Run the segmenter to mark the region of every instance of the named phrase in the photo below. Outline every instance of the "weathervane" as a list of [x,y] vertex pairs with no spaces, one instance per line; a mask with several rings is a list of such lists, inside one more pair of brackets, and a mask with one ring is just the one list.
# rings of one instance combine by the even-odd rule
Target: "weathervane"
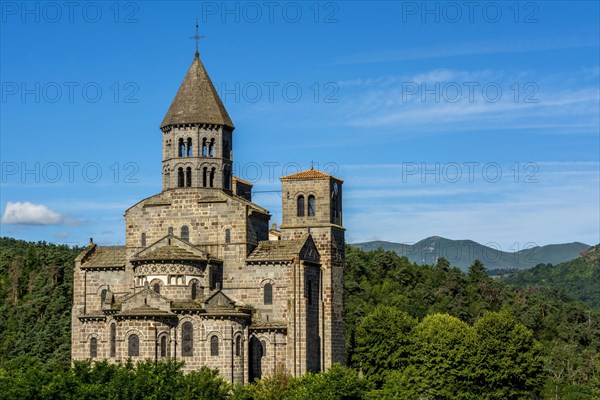
[[195,56],[198,57],[199,57],[198,45],[199,39],[205,38],[204,36],[200,36],[199,33],[198,20],[196,17],[196,26],[195,35],[191,37],[190,38],[190,39],[194,39],[196,43],[196,49]]

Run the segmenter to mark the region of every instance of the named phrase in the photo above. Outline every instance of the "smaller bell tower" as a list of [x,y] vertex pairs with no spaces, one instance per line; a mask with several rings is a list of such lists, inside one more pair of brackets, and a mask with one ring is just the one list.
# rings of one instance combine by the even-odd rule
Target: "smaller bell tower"
[[343,291],[345,256],[345,229],[342,224],[342,180],[317,170],[311,169],[294,174],[282,177],[282,224],[281,228],[282,240],[296,239],[307,233],[311,235],[320,254],[322,281],[319,299],[321,308],[320,319],[322,358],[320,364],[323,371],[336,362],[343,363],[345,359],[344,325],[343,318]]

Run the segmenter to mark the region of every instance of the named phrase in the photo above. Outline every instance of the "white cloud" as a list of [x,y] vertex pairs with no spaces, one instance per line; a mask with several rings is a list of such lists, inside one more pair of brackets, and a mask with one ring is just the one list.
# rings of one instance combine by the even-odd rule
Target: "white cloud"
[[1,222],[5,224],[30,225],[55,225],[63,223],[63,216],[60,214],[49,209],[46,205],[40,204],[35,204],[28,202],[7,202]]

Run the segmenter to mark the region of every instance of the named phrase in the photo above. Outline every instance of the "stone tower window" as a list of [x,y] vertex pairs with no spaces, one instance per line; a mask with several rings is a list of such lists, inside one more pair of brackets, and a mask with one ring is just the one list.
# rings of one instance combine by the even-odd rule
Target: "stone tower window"
[[226,229],[225,232],[225,243],[230,243],[231,241],[231,231],[230,229]]
[[207,139],[205,138],[203,138],[202,143],[202,156],[205,157],[206,157],[208,153],[207,152]]
[[208,153],[209,157],[214,157],[214,152],[215,138],[211,139],[210,144],[209,142]]
[[167,340],[166,336],[162,336],[160,340],[160,356],[162,357],[166,357],[167,355]]
[[103,289],[101,292],[101,308],[104,304],[106,299],[107,292],[107,289]]
[[272,299],[273,294],[272,293],[272,286],[270,283],[266,283],[268,284],[265,284],[263,289],[264,301],[264,305],[271,305],[273,300]]
[[237,356],[241,356],[241,336],[237,336],[235,346],[235,355]]
[[135,334],[133,334],[129,336],[128,341],[128,356],[131,357],[135,357],[139,356],[139,337]]
[[207,167],[204,167],[203,170],[203,187],[207,187],[207,173],[208,175]]
[[141,238],[141,245],[142,247],[146,247],[147,243],[146,245],[146,233],[142,233]]
[[230,159],[229,145],[228,141],[226,141],[224,142],[223,157],[229,159]]
[[186,149],[186,156],[188,157],[192,157],[192,140],[191,138],[187,138]]
[[90,357],[92,358],[96,358],[97,356],[97,338],[93,337],[90,340]]
[[185,146],[184,141],[181,137],[179,140],[178,147],[178,157],[184,157],[185,153]]
[[182,324],[182,357],[189,357],[193,356],[193,326],[191,322],[186,322]]
[[211,356],[219,356],[219,338],[215,335],[211,337],[210,346],[210,350]]
[[116,324],[112,323],[110,327],[110,357],[116,357]]
[[216,169],[213,167],[210,172],[210,186],[211,188],[214,187],[214,180]]
[[226,166],[224,169],[223,178],[223,182],[225,190],[230,188],[230,173],[228,168]]
[[308,216],[315,216],[316,209],[315,198],[312,194],[308,198]]
[[187,167],[186,170],[186,187],[191,187],[192,185],[192,169],[191,167]]
[[184,172],[182,167],[178,168],[178,187],[184,187]]
[[304,208],[305,210],[305,200],[303,195],[299,195],[297,199],[297,216],[302,217],[303,217],[305,213]]
[[189,227],[185,225],[181,227],[181,239],[185,241],[189,241]]

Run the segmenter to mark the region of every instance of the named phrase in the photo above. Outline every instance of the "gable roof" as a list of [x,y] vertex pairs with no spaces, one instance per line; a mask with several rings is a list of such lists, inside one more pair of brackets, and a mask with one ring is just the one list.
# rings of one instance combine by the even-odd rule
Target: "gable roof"
[[131,260],[132,262],[143,261],[166,261],[170,260],[189,261],[206,261],[208,258],[205,253],[188,243],[173,235],[167,235],[136,254],[135,254]]
[[310,168],[312,169],[301,171],[296,173],[281,177],[280,180],[304,180],[309,179],[316,180],[327,179],[332,178],[338,181],[343,182],[339,179],[332,176],[321,171]]
[[[289,240],[272,240],[260,241],[258,245],[250,255],[246,259],[247,262],[271,261],[292,261],[293,259],[302,255],[302,251],[307,244],[310,247],[315,247],[311,237],[309,234],[304,234],[301,238]],[[316,258],[318,261],[318,253],[315,248],[312,254],[316,253]]]
[[90,248],[85,250],[78,256],[78,260],[81,261],[81,268],[124,268],[126,263],[126,251],[125,246],[100,246],[94,245]]
[[171,125],[184,124],[207,124],[224,125],[234,130],[234,126],[219,96],[197,53],[182,83],[161,124],[161,128]]

